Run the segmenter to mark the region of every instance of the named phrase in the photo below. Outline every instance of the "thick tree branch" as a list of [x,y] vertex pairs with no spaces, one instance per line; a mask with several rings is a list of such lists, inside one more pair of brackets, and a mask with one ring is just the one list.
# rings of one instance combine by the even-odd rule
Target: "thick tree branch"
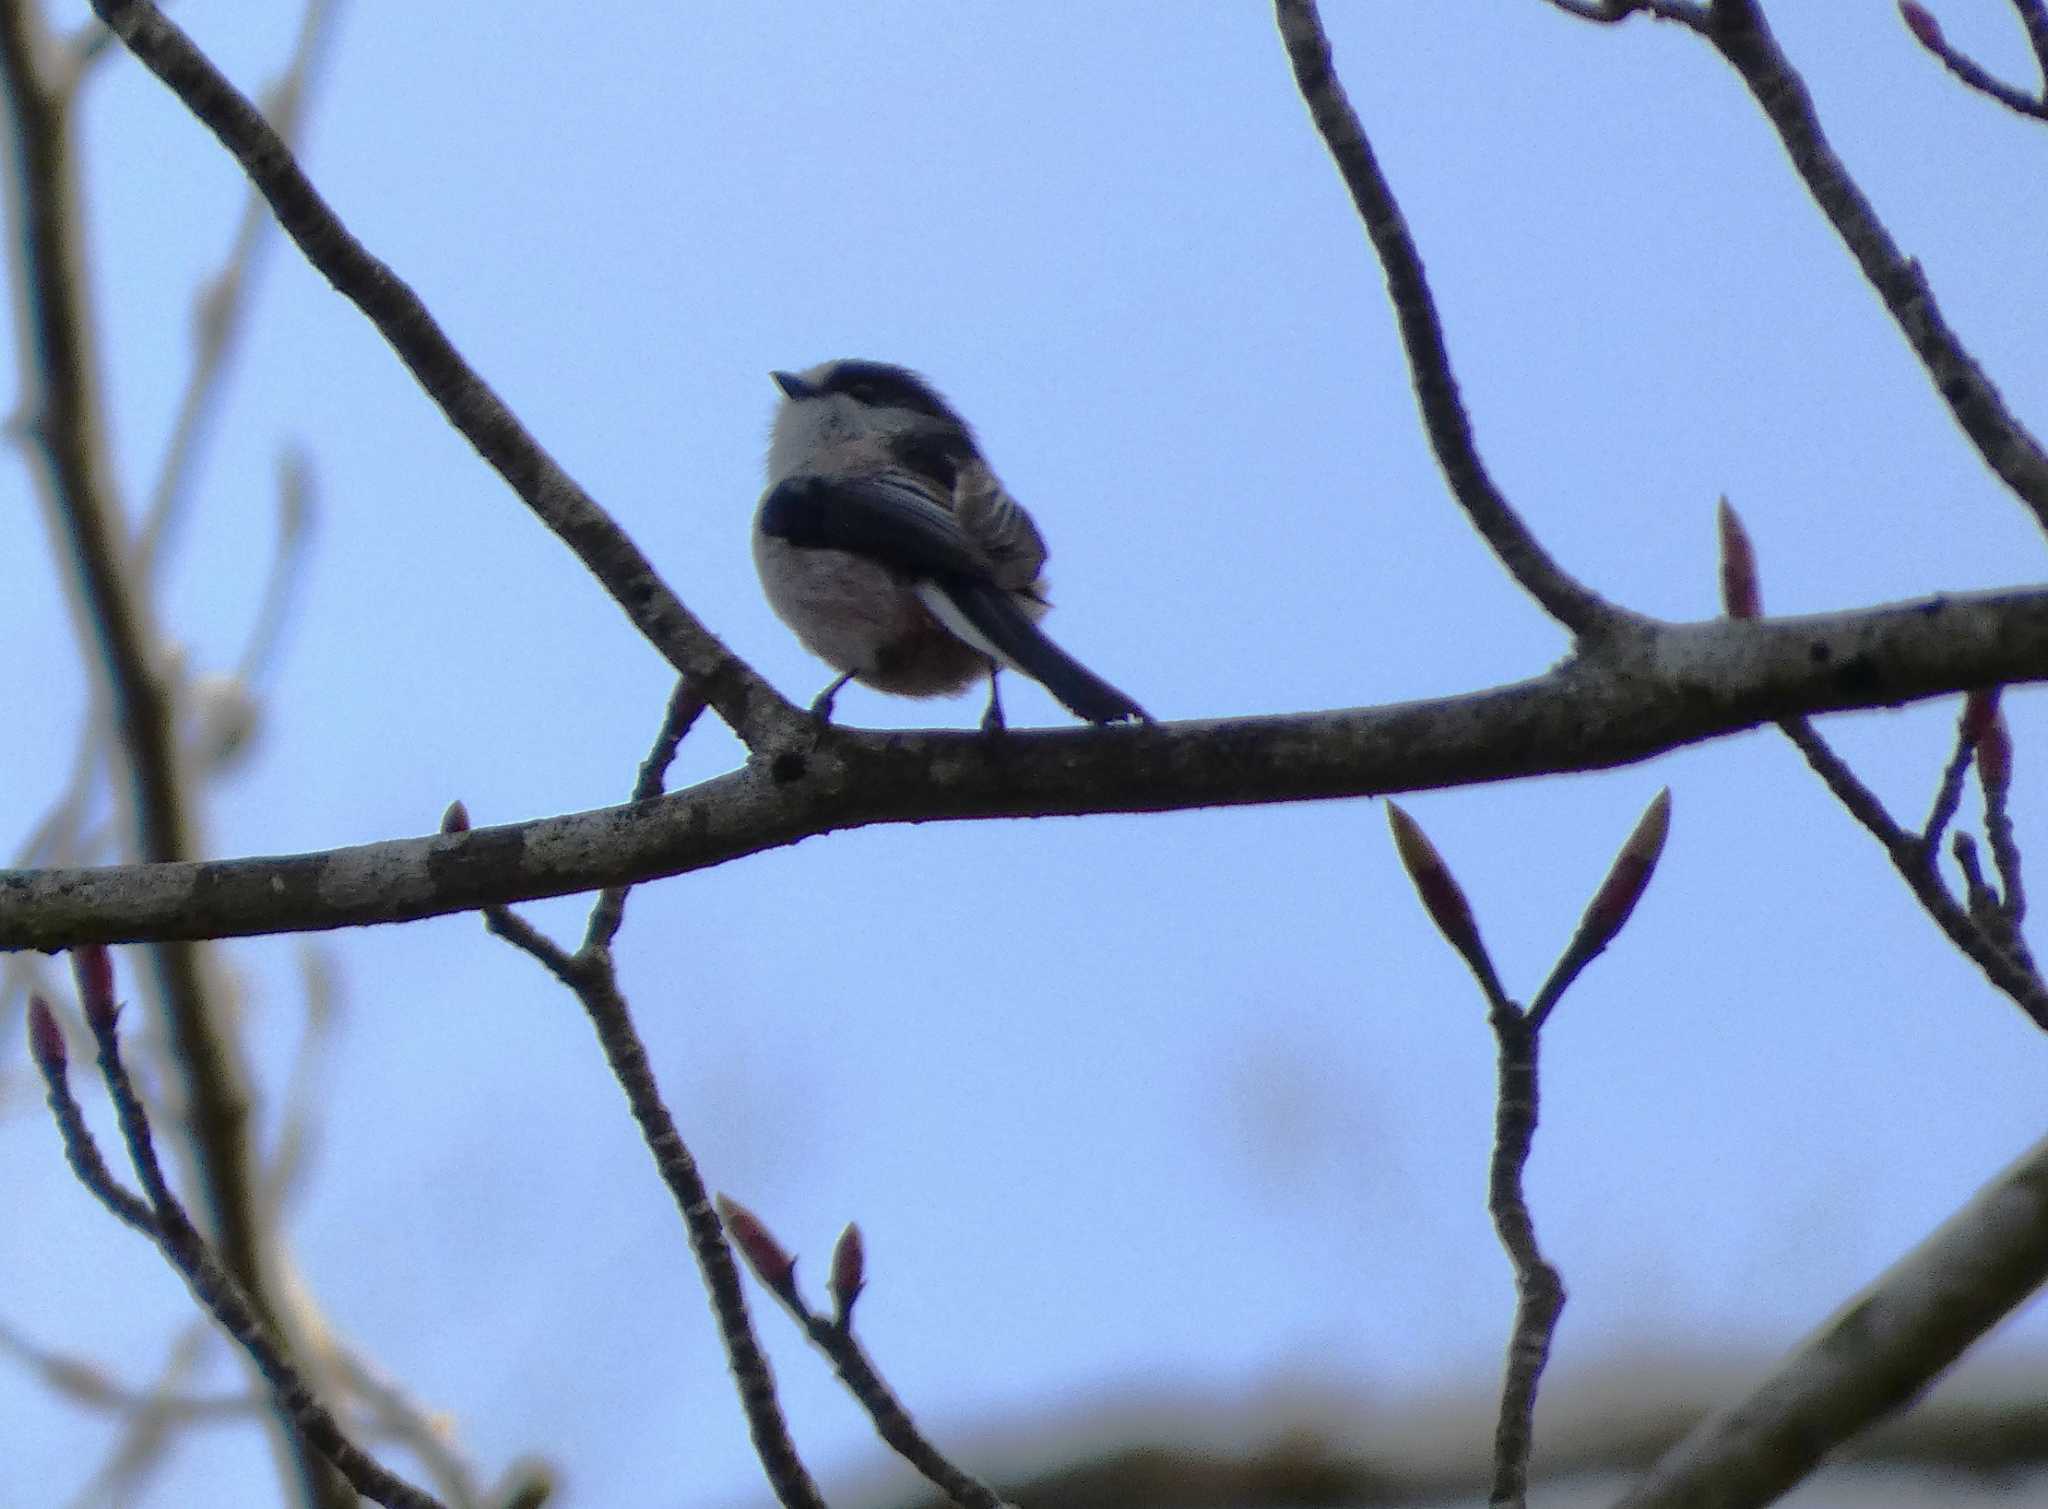
[[1276,0],[1277,19],[1300,93],[1336,164],[1384,268],[1423,421],[1441,470],[1472,524],[1517,582],[1550,614],[1576,635],[1598,637],[1627,625],[1630,616],[1571,577],[1556,563],[1499,490],[1479,455],[1452,369],[1442,326],[1419,252],[1359,119],[1334,72],[1330,47],[1313,0]]
[[0,871],[0,948],[60,948],[76,942],[232,936],[403,921],[690,872],[826,832],[878,823],[1198,808],[1384,794],[1621,765],[1797,713],[1889,706],[1978,686],[2048,680],[2048,588],[1930,599],[1845,615],[1658,626],[1606,656],[1573,658],[1540,678],[1463,696],[1373,708],[1134,729],[1013,732],[997,740],[973,733],[870,733],[838,728],[660,800],[494,828],[287,857],[139,867]]
[[1768,1504],[1811,1471],[1835,1448],[1914,1399],[1968,1347],[2048,1281],[2048,1140],[2037,1144],[1974,1197],[1966,1206],[1816,1332],[1749,1398],[1704,1423],[1666,1456],[1623,1502],[1621,1509],[1699,1509]]
[[408,284],[355,240],[314,187],[277,133],[175,24],[145,0],[93,0],[99,17],[234,155],[307,259],[370,319],[447,418],[539,518],[566,543],[654,647],[701,690],[708,701],[751,748],[790,735],[804,716],[735,656],[685,607],[619,526],[553,459],[461,355]]

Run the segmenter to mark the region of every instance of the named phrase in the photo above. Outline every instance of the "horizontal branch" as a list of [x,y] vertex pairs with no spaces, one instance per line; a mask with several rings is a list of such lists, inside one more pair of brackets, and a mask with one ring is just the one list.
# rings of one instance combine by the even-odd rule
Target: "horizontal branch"
[[1526,681],[1471,694],[1381,707],[1143,727],[1005,733],[807,731],[801,741],[759,753],[742,768],[657,800],[510,825],[287,857],[97,868],[0,871],[0,948],[59,949],[76,943],[237,936],[405,921],[687,873],[834,830],[884,823],[1176,810],[1387,794],[1617,766],[1793,715],[1889,706],[1984,686],[2048,680],[2048,586],[1926,599],[1829,616],[1651,625]]

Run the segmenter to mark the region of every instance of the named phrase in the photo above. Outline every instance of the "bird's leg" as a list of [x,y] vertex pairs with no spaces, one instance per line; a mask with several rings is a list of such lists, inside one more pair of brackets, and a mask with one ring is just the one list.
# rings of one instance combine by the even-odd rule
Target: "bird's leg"
[[850,671],[840,675],[823,691],[816,697],[810,706],[810,715],[819,725],[830,723],[834,701],[839,691],[854,677],[854,673]]
[[989,701],[981,722],[982,733],[990,735],[1006,732],[1006,722],[1000,700],[998,678],[1000,674],[1000,667],[991,664],[989,685],[990,689]]

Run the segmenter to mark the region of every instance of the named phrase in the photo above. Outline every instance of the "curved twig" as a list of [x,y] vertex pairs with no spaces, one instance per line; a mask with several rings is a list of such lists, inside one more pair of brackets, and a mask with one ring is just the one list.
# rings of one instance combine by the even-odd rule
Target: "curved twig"
[[1301,95],[1336,164],[1384,268],[1423,421],[1436,457],[1457,502],[1511,575],[1549,614],[1578,636],[1596,639],[1619,631],[1634,619],[1566,573],[1530,531],[1491,478],[1478,452],[1452,369],[1441,323],[1419,253],[1359,119],[1334,72],[1330,47],[1313,0],[1276,0],[1277,21]]
[[1961,428],[1994,473],[2048,528],[2048,451],[2007,408],[1997,390],[1945,320],[1919,261],[1903,254],[1826,137],[1804,82],[1785,56],[1755,0],[1716,0],[1704,32],[1743,80],[1777,132],[1793,166],[1883,302]]

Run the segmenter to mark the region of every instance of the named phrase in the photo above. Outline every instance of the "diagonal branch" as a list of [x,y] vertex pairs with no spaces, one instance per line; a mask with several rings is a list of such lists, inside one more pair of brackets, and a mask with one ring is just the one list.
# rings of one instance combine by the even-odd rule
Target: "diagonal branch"
[[[191,499],[197,463],[223,395],[225,376],[249,308],[251,281],[269,223],[262,200],[254,191],[248,194],[221,267],[202,287],[194,322],[193,359],[138,530],[135,547],[137,570],[147,576],[160,563]],[[268,116],[281,139],[295,138],[303,117],[311,75],[331,27],[336,0],[308,0],[287,68],[267,95]]]
[[368,317],[447,418],[549,529],[566,543],[654,647],[691,681],[750,748],[789,741],[808,725],[802,715],[733,654],[685,607],[620,527],[552,458],[483,379],[470,367],[409,285],[356,241],[315,188],[277,133],[178,27],[147,0],[93,0],[95,12],[236,158],[309,262]]
[[[753,1445],[778,1502],[787,1509],[824,1509],[823,1501],[793,1442],[768,1363],[746,1305],[745,1291],[721,1220],[696,1161],[670,1114],[618,978],[611,947],[622,921],[627,886],[607,886],[593,905],[582,946],[572,954],[506,907],[484,908],[485,928],[531,956],[576,996],[596,1033],[602,1051],[684,1223],[690,1248],[697,1261]],[[654,744],[637,772],[631,800],[640,804],[659,796],[680,743],[704,708],[704,699],[684,677],[671,692]],[[468,831],[468,814],[458,802],[443,817],[444,832]]]
[[1342,176],[1383,267],[1425,426],[1440,467],[1459,505],[1511,575],[1553,617],[1578,636],[1598,639],[1630,624],[1630,616],[1571,577],[1551,557],[1496,486],[1479,455],[1452,369],[1443,331],[1421,258],[1361,123],[1334,72],[1330,47],[1313,0],[1276,0],[1277,19],[1301,95]]
[[[1902,0],[1900,8],[1908,28],[1921,45],[1941,62],[1964,85],[1991,98],[2017,113],[2048,121],[2048,101],[2003,81],[1947,41],[1938,22],[1930,12],[1912,0]],[[2032,20],[2026,13],[2044,14],[2039,0],[2016,0],[2025,18]]]
[[1920,835],[1908,831],[1894,820],[1877,797],[1823,739],[1807,719],[1791,717],[1779,726],[1849,813],[1875,837],[1920,905],[1958,951],[1976,965],[1990,983],[2014,1001],[2038,1027],[2048,1031],[2048,989],[2027,962],[1987,935],[1969,910],[1951,895],[1937,868],[1938,851]]
[[1919,1395],[1968,1348],[2048,1281],[2048,1140],[2033,1146],[1950,1219],[1807,1339],[1769,1380],[1686,1437],[1623,1499],[1621,1509],[1691,1509],[1704,1504],[1768,1504],[1814,1469],[1828,1453]]
[[2048,457],[2037,440],[2006,407],[2001,396],[1945,320],[1919,261],[1903,254],[1826,137],[1804,83],[1779,46],[1755,0],[1715,0],[1705,34],[1739,74],[1777,132],[1796,171],[1861,268],[1963,430],[1987,464],[2048,528]]

